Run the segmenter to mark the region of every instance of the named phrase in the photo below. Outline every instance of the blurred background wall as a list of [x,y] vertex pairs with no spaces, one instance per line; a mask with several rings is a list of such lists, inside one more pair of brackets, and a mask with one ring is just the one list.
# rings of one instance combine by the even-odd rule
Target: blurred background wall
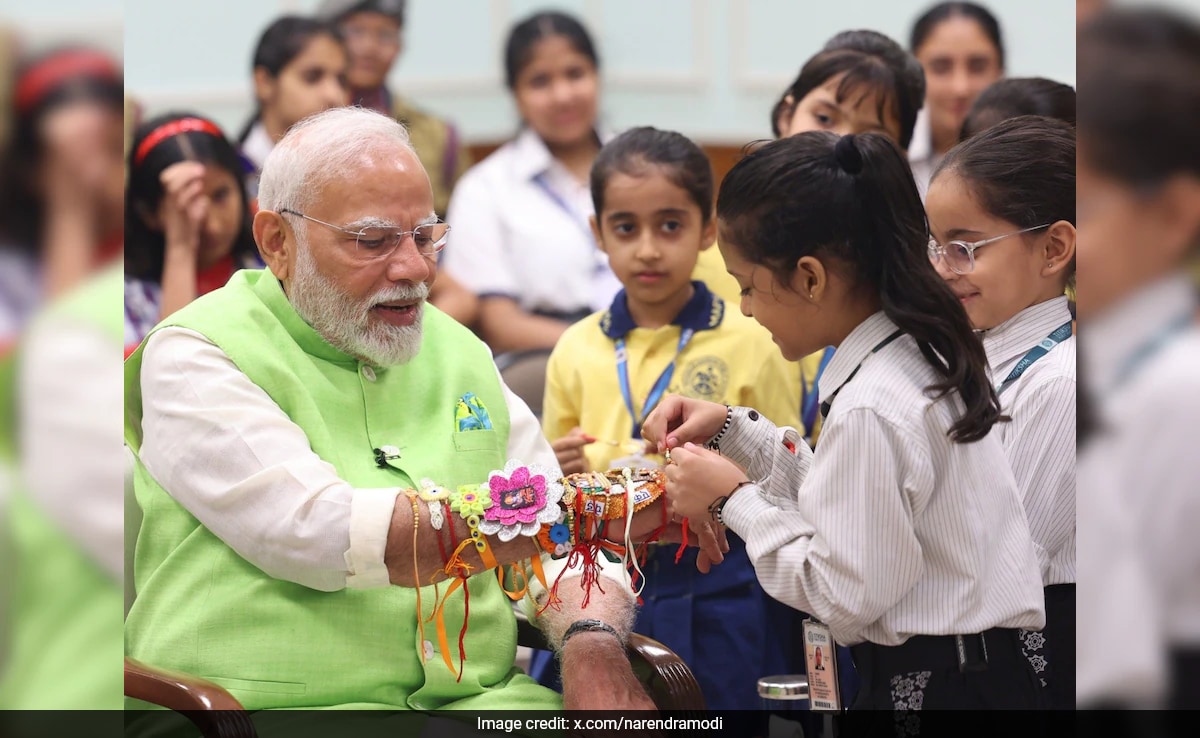
[[[391,78],[392,88],[430,110],[454,120],[468,143],[489,143],[509,138],[518,121],[503,81],[502,47],[512,22],[547,6],[562,9],[581,17],[598,43],[602,66],[604,121],[616,130],[643,123],[678,130],[705,144],[737,144],[770,135],[767,112],[806,59],[837,31],[861,26],[885,32],[906,46],[910,25],[932,0],[844,0],[837,2],[786,0],[410,0],[402,51]],[[319,0],[209,0],[203,2],[125,1],[126,91],[140,99],[148,115],[179,107],[197,108],[235,132],[251,110],[250,62],[253,46],[263,28],[280,13],[312,11]],[[1002,22],[1008,48],[1010,76],[1042,75],[1073,84],[1075,76],[1075,42],[1063,29],[1074,28],[1073,0],[996,0],[988,4]]]

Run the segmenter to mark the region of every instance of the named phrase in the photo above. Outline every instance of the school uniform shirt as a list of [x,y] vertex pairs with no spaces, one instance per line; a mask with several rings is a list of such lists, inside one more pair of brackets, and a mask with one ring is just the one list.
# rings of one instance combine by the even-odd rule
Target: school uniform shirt
[[[160,320],[162,297],[162,288],[159,282],[127,276],[125,280],[125,297],[124,304],[126,357],[133,351]],[[241,268],[253,269],[262,268],[264,264],[257,252],[236,257],[229,256],[197,275],[197,297],[223,285],[232,275],[235,270]]]
[[258,121],[252,127],[241,145],[240,152],[247,165],[246,188],[248,197],[252,200],[257,198],[259,182],[263,165],[275,145],[262,122]]
[[[997,434],[969,444],[952,443],[946,433],[964,408],[956,393],[934,401],[925,389],[940,379],[910,336],[902,335],[873,353],[898,327],[881,311],[860,324],[837,349],[818,386],[825,402],[838,393],[825,422],[818,453],[814,455],[791,428],[779,428],[756,410],[737,408],[731,427],[719,443],[722,452],[741,465],[758,484],[745,487],[727,501],[722,516],[731,530],[747,538],[747,548],[763,587],[772,596],[827,623],[841,644],[901,645],[912,635],[972,634],[996,627],[1038,630],[1044,626],[1043,590],[1038,560],[1010,466]],[[794,445],[795,455],[782,442]]]
[[[1043,567],[1044,585],[1075,583],[1076,501],[1075,459],[1076,447],[1076,338],[1071,335],[1033,363],[1000,394],[1003,412],[1012,419],[995,427],[1009,458],[1026,510],[1034,542],[1038,545]],[[1072,318],[1065,295],[1030,307],[1002,324],[983,333],[982,338],[995,384],[998,389],[1027,353]]]
[[452,194],[446,219],[452,228],[440,265],[456,280],[481,297],[500,296],[512,298],[527,312],[557,315],[569,315],[605,309],[620,288],[587,223],[594,210],[588,185],[577,181],[552,155],[538,135],[528,128],[464,174]]
[[[1200,527],[1200,456],[1197,452],[1196,431],[1200,410],[1200,326],[1196,321],[1198,303],[1196,287],[1183,271],[1146,286],[1102,315],[1090,319],[1080,341],[1082,378],[1094,403],[1098,429],[1079,449],[1077,473],[1082,499],[1079,507],[1078,662],[1078,695],[1080,702],[1103,697],[1121,697],[1159,687],[1147,697],[1163,697],[1169,681],[1164,654],[1171,650],[1200,651],[1200,547],[1195,533]],[[1129,647],[1114,646],[1113,637],[1127,633]]]
[[[671,324],[658,328],[638,328],[629,311],[624,290],[618,294],[607,311],[594,314],[566,329],[549,358],[543,414],[544,435],[551,440],[562,438],[576,425],[601,440],[584,448],[590,469],[606,470],[616,460],[641,450],[645,444],[633,430],[634,422],[624,402],[616,362],[616,341],[625,340],[632,403],[640,417],[647,411],[642,406],[662,373],[674,361],[674,372],[665,394],[676,394],[719,403],[754,404],[793,425],[797,423],[799,400],[793,379],[794,365],[784,360],[766,330],[728,306],[701,282],[694,282],[694,295]],[[683,328],[694,330],[693,338],[675,358]]]
[[914,126],[913,134],[908,151],[909,164],[922,201],[924,201],[932,176],[944,156],[934,152],[930,117],[927,105],[919,111]]
[[[624,291],[617,295],[608,311],[591,316],[567,328],[548,361],[544,422],[547,438],[559,438],[576,426],[601,440],[584,447],[589,469],[600,470],[630,464],[629,457],[645,447],[624,402],[617,371],[616,344],[624,339],[632,401],[640,418],[651,389],[674,358],[675,369],[666,392],[722,403],[758,404],[793,424],[797,421],[799,399],[794,390],[795,365],[785,361],[765,330],[729,307],[697,280],[692,298],[669,325],[658,328],[638,328],[629,312]],[[757,581],[743,541],[731,534],[725,561],[706,575],[695,568],[696,549],[688,549],[677,563],[675,546],[653,546],[644,565],[645,585],[635,630],[661,642],[678,654],[695,672],[710,709],[756,709],[762,705],[755,688],[758,679],[769,674],[792,673],[803,668],[791,646],[797,614],[770,598]],[[676,359],[682,331],[695,333]],[[535,667],[554,666],[545,656],[535,661]],[[629,443],[619,446],[608,445],[609,440]]]

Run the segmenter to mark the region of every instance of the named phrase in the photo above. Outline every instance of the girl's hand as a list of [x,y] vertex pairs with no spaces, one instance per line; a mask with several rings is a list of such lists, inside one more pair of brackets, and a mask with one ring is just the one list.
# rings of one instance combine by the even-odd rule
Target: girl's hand
[[704,523],[716,524],[716,519],[708,509],[720,496],[731,494],[738,484],[748,480],[745,472],[733,462],[713,451],[690,443],[672,450],[672,462],[663,469],[667,480],[666,492],[668,499],[669,512],[678,518],[687,518],[697,527]]
[[587,472],[587,461],[582,448],[595,440],[584,434],[581,428],[575,427],[567,435],[552,442],[551,446],[555,453],[559,465],[563,475]]
[[655,445],[659,453],[675,448],[685,443],[705,443],[720,431],[724,424],[727,412],[725,405],[669,394],[656,406],[643,425],[642,434],[645,439]]
[[204,164],[183,160],[168,167],[159,176],[164,189],[164,194],[159,207],[158,216],[165,236],[166,248],[170,251],[179,250],[194,254],[198,251],[211,200],[204,192]]

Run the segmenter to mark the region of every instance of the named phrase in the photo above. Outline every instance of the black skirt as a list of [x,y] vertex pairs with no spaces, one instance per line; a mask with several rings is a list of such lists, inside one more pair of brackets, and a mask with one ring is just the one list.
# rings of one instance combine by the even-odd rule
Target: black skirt
[[890,647],[867,643],[853,646],[851,650],[861,684],[857,697],[850,708],[856,710],[915,711],[920,710],[986,710],[1005,709],[1028,710],[1044,709],[1046,703],[1039,681],[1023,651],[1017,629],[996,629],[979,634],[960,636],[914,636],[900,646]]

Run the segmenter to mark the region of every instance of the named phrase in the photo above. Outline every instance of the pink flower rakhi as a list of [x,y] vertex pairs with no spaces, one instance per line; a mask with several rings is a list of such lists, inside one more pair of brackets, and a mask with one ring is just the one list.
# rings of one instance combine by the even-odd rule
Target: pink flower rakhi
[[479,524],[479,530],[486,535],[497,535],[501,541],[509,541],[519,535],[535,537],[543,525],[558,522],[561,512],[559,505],[564,489],[554,472],[537,465],[527,465],[515,460],[510,460],[502,471],[491,471],[488,486],[493,504],[485,512],[484,517]]

